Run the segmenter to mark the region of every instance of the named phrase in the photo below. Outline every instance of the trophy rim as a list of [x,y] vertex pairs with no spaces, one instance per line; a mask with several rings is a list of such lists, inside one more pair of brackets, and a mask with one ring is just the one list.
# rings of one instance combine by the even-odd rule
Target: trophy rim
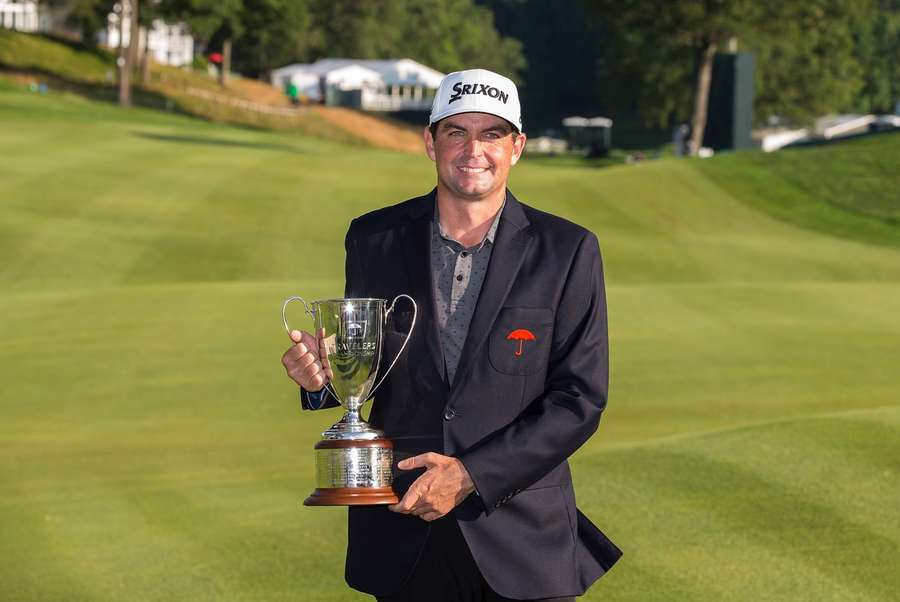
[[332,298],[320,299],[313,302],[314,303],[340,302],[357,301],[363,301],[372,302],[379,301],[387,304],[387,299],[379,298],[371,298],[349,297],[338,297],[336,298]]

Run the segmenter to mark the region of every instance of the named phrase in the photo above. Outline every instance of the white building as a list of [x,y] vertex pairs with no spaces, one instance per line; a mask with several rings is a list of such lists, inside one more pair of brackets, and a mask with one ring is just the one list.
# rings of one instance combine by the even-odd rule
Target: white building
[[[157,63],[175,66],[191,65],[194,55],[194,41],[186,24],[182,23],[170,24],[160,19],[155,19],[149,32],[145,27],[139,27],[139,48],[142,53],[145,48],[149,48],[149,54]],[[122,13],[123,3],[117,3],[113,12],[107,16],[107,28],[99,33],[99,42],[113,49],[120,47],[119,33],[120,34],[119,20]],[[125,46],[130,45],[130,3],[124,3],[124,12],[125,26],[122,30],[122,40]]]
[[425,111],[430,110],[434,95],[444,74],[410,59],[376,60],[334,59],[323,59],[311,64],[294,64],[274,70],[271,75],[272,85],[284,90],[292,83],[300,94],[311,100],[331,105],[344,105],[371,111],[398,111],[402,110]]
[[34,32],[38,31],[38,9],[36,1],[20,0],[0,0],[0,27],[10,29],[26,32]]

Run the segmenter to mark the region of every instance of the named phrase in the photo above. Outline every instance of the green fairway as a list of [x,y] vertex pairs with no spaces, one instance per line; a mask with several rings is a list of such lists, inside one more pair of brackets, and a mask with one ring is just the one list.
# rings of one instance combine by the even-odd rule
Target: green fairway
[[[427,158],[214,124],[136,109],[126,110],[65,96],[31,94],[0,86],[0,479],[0,601],[366,600],[344,585],[345,510],[301,507],[312,486],[312,445],[339,412],[303,413],[279,360],[288,343],[278,316],[283,297],[339,295],[343,286],[343,235],[352,216],[430,190],[435,174]],[[857,213],[810,192],[817,182],[802,149],[765,157],[741,153],[704,162],[668,160],[602,169],[524,161],[513,170],[512,189],[522,201],[585,224],[600,237],[608,293],[612,364],[609,406],[598,432],[572,461],[579,505],[624,551],[626,556],[584,598],[597,601],[892,600],[899,589],[900,409],[900,229],[889,213],[896,175],[880,158],[900,141],[895,133],[861,141],[859,177],[870,183],[867,210]],[[771,208],[762,194],[767,176],[804,193],[802,206]],[[828,202],[828,228],[804,208],[817,199]]]

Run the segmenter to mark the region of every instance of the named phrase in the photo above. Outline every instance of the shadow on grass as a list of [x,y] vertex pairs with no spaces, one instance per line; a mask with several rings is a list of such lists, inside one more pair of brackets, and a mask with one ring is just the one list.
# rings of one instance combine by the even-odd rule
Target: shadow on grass
[[[41,80],[49,86],[51,90],[69,92],[86,98],[90,100],[113,103],[118,103],[118,87],[113,83],[96,83],[72,80],[62,77],[55,73],[36,67],[31,67],[24,69],[0,63],[0,72],[4,72],[34,77]],[[167,96],[146,90],[135,84],[132,88],[132,104],[136,106],[168,111],[186,115],[191,114],[179,110]]]
[[193,136],[158,134],[149,132],[134,131],[130,135],[141,138],[163,142],[167,142],[179,144],[185,144],[204,145],[279,151],[299,154],[303,154],[303,151],[293,146],[286,144],[282,144],[259,142],[254,142],[219,138],[200,136]]
[[63,36],[44,32],[38,32],[30,35],[34,35],[50,42],[63,45],[76,52],[90,54],[95,56],[112,67],[115,68],[115,55],[111,52],[103,48],[96,44],[90,44]]

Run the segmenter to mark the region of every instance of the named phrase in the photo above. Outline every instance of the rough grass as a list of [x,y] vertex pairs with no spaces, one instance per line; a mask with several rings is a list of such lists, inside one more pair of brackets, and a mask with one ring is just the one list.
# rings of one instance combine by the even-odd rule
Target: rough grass
[[42,73],[52,73],[68,80],[99,84],[111,82],[115,76],[115,57],[108,53],[100,50],[94,50],[78,44],[65,42],[47,36],[22,33],[0,28],[0,66],[26,71],[36,71]]
[[[142,110],[127,110],[53,94],[43,96],[0,90],[0,415],[0,598],[12,600],[356,600],[342,581],[345,528],[342,509],[304,509],[299,503],[312,487],[312,444],[338,412],[303,413],[277,359],[287,344],[278,315],[281,300],[291,293],[316,298],[341,292],[344,231],[352,215],[423,192],[434,183],[428,159],[279,134],[233,128]],[[600,170],[525,162],[513,170],[513,189],[521,199],[588,225],[600,236],[609,297],[612,362],[611,398],[600,431],[573,459],[579,505],[627,552],[620,564],[591,590],[585,600],[891,600],[900,583],[894,566],[900,539],[893,502],[900,494],[900,377],[896,345],[900,332],[900,250],[818,232],[773,216],[706,173],[706,162],[666,161]]]

